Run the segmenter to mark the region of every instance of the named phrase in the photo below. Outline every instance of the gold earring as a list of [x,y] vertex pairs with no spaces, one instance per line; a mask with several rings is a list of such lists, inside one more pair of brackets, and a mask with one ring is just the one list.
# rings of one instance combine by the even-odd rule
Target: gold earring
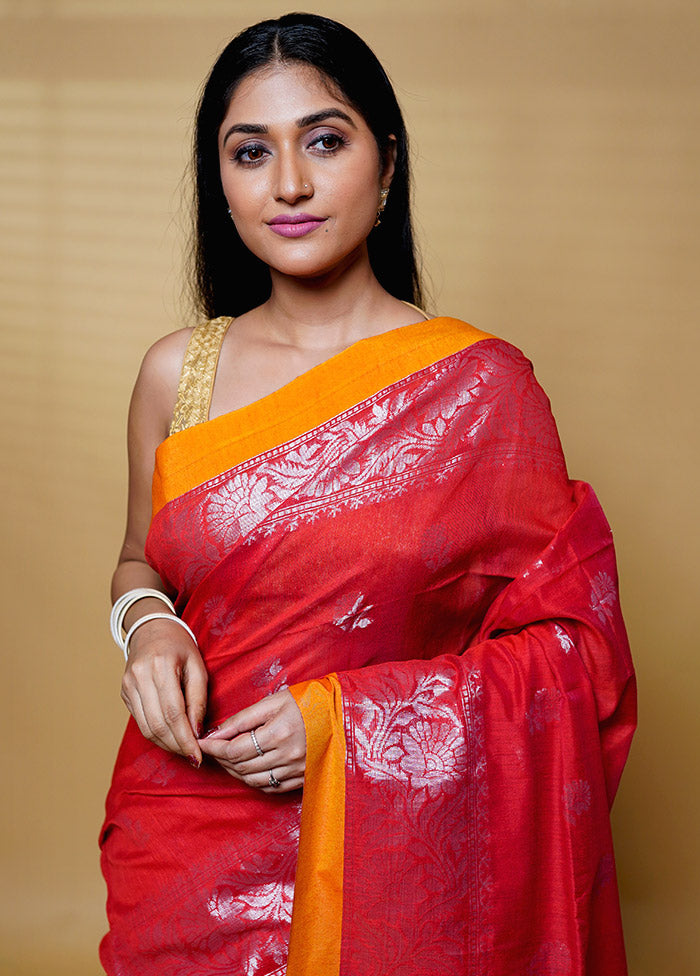
[[385,209],[388,196],[389,192],[389,188],[383,188],[380,192],[380,202],[377,211],[376,218],[375,222],[373,226],[376,227],[380,225],[381,221],[381,215]]

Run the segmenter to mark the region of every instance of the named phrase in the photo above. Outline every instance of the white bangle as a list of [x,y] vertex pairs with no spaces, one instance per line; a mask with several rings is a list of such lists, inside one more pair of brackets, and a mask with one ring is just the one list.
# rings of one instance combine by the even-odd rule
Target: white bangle
[[193,632],[186,622],[177,616],[167,613],[154,613],[147,614],[139,618],[131,627],[124,641],[124,652],[125,660],[128,660],[129,646],[130,641],[133,634],[140,626],[148,621],[156,619],[165,619],[176,623],[186,630],[197,647],[197,640]]
[[130,608],[138,601],[145,598],[152,598],[157,599],[164,603],[175,613],[175,609],[171,601],[162,591],[144,587],[130,589],[116,600],[111,612],[110,623],[113,640],[123,649],[122,629],[124,629],[124,619]]
[[110,626],[112,637],[119,648],[124,652],[124,640],[121,630],[125,630],[124,623],[124,618],[133,605],[140,600],[146,598],[153,598],[159,600],[167,605],[174,615],[176,611],[172,602],[161,590],[143,587],[139,587],[130,590],[120,596],[115,602],[110,615]]

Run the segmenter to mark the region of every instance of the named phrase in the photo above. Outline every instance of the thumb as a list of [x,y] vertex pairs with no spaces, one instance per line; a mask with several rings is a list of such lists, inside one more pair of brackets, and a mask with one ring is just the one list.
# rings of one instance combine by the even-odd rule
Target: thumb
[[194,661],[190,659],[184,669],[182,677],[182,689],[186,707],[187,716],[196,739],[201,738],[205,713],[207,705],[207,693],[208,675],[201,659]]

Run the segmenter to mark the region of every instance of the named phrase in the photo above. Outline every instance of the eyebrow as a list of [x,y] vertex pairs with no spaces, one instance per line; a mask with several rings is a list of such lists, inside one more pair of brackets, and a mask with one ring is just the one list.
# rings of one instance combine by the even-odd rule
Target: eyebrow
[[[302,117],[296,121],[296,126],[300,129],[315,125],[330,118],[336,118],[345,121],[354,128],[357,128],[351,117],[341,109],[329,108]],[[270,131],[266,125],[251,123],[238,123],[231,126],[225,133],[222,145],[225,146],[227,140],[233,133],[252,134],[266,134]]]

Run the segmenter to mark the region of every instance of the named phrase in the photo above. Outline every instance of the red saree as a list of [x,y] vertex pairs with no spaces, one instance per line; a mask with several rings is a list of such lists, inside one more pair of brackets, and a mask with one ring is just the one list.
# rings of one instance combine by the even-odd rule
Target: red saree
[[455,320],[436,319],[362,342],[249,408],[174,434],[158,449],[148,558],[177,597],[178,610],[196,633],[210,676],[208,720],[213,724],[280,687],[291,686],[306,723],[308,753],[304,795],[260,795],[209,763],[198,770],[146,742],[130,720],[117,762],[102,837],[111,929],[100,950],[109,976],[328,975],[475,976],[620,976],[626,972],[608,814],[628,750],[635,719],[634,678],[618,602],[611,533],[590,487],[569,481],[547,400],[520,352]]

